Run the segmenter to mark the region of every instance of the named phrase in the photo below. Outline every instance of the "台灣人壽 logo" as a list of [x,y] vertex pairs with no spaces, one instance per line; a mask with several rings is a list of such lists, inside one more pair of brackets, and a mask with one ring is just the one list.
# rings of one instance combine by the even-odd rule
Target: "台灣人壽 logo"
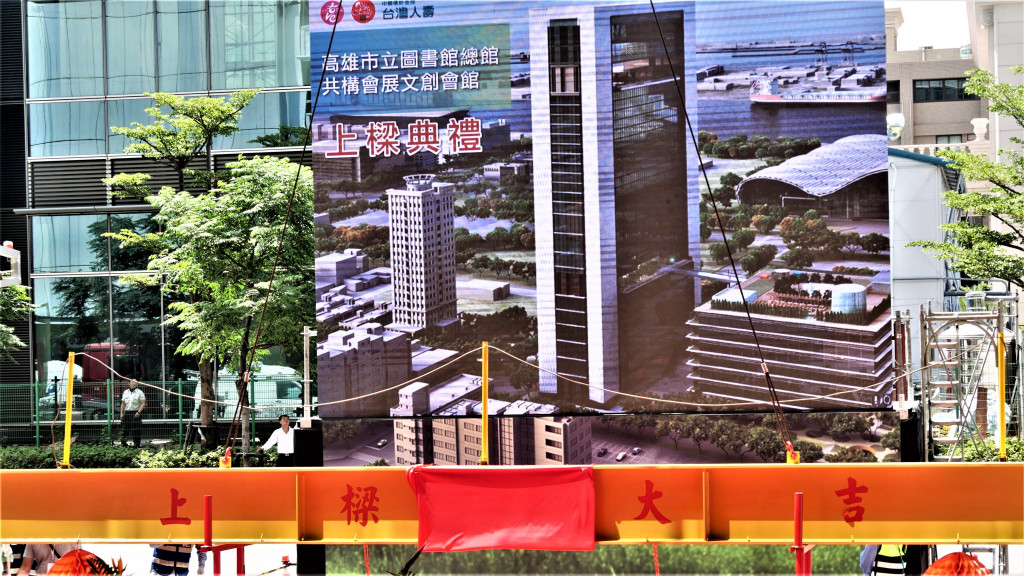
[[324,3],[321,9],[320,14],[322,21],[326,24],[333,26],[344,14],[343,8],[339,2],[335,0],[331,0]]
[[352,18],[357,22],[365,24],[371,21],[375,15],[375,6],[371,0],[359,0],[354,3],[351,10]]

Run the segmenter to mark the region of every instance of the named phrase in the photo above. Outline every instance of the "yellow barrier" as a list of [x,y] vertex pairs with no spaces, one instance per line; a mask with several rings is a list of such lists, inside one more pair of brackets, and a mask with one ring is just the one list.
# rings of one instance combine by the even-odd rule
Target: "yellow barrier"
[[[1019,464],[890,464],[706,465],[595,467],[596,511],[595,541],[604,544],[671,543],[791,544],[793,536],[793,493],[804,493],[804,544],[918,543],[925,544],[983,543],[1024,544],[1024,467]],[[416,542],[418,525],[416,500],[403,468],[302,468],[294,469],[99,470],[0,471],[0,519],[4,540],[23,542],[198,542],[203,540],[203,496],[213,496],[213,533],[215,543],[256,543],[395,544]],[[494,507],[517,505],[510,501],[494,501]]]

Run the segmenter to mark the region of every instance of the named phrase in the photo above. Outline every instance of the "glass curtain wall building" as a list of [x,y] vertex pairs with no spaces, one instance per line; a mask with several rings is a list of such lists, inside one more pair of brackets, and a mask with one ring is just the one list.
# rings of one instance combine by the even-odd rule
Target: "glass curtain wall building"
[[[262,90],[242,113],[237,134],[215,139],[210,163],[203,157],[193,167],[220,169],[242,152],[278,155],[299,161],[301,147],[264,148],[256,138],[281,133],[283,127],[306,127],[309,115],[308,4],[305,0],[28,0],[21,3],[22,47],[26,65],[23,78],[28,184],[20,217],[27,218],[30,244],[22,256],[28,260],[36,310],[32,323],[31,363],[14,367],[21,381],[48,381],[63,370],[68,351],[98,353],[111,359],[118,373],[147,380],[180,379],[195,361],[173,354],[180,339],[174,330],[161,324],[169,303],[156,286],[142,287],[123,284],[118,277],[127,274],[146,274],[146,254],[121,249],[102,234],[127,229],[146,232],[156,228],[143,204],[109,198],[102,179],[121,172],[147,172],[156,187],[176,184],[176,177],[167,169],[137,155],[123,154],[127,140],[111,133],[109,127],[151,122],[144,110],[154,103],[145,92],[173,92],[187,97],[226,96],[236,89],[255,88]],[[107,370],[80,363],[85,381],[102,381],[113,377]]]
[[591,6],[580,4],[531,11],[530,30],[535,186],[538,335],[541,390],[578,403],[607,407],[621,401],[614,391],[631,391],[652,383],[685,347],[684,323],[694,299],[690,232],[696,212],[687,191],[695,188],[696,167],[687,164],[687,138],[683,115],[685,87],[685,24],[692,26],[692,15],[683,11],[685,3],[662,6],[656,21],[646,6]]

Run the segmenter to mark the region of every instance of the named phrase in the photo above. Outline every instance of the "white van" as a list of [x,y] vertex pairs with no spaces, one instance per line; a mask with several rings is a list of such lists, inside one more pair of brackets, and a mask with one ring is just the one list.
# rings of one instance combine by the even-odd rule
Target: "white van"
[[[301,416],[303,411],[301,407],[303,400],[302,377],[296,370],[285,366],[263,365],[253,374],[250,386],[250,406],[259,409],[254,411],[255,418],[261,420],[277,420],[282,413],[294,416]],[[217,401],[225,403],[215,405],[215,414],[217,419],[233,419],[238,400],[236,385],[237,374],[222,369],[217,375],[214,385]],[[196,403],[191,417],[200,418],[201,386],[197,380],[194,396]],[[311,403],[315,404],[315,397],[311,397]]]

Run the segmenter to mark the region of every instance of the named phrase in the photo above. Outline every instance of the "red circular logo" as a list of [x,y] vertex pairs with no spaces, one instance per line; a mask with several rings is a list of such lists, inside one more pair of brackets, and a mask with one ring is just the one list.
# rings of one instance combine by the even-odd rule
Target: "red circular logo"
[[353,4],[351,11],[352,17],[356,22],[364,24],[369,22],[375,17],[375,6],[371,0],[359,0]]
[[324,3],[321,9],[320,15],[323,22],[329,25],[335,25],[338,20],[344,16],[344,11],[339,1],[331,0]]

